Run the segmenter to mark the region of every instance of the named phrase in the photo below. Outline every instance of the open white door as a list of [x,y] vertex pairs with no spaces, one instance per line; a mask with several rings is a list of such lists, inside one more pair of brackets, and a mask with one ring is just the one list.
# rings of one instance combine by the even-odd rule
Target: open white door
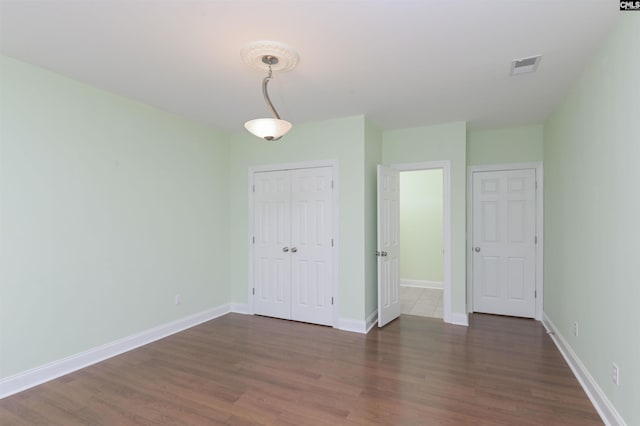
[[382,327],[400,316],[401,308],[399,294],[399,227],[399,171],[378,164],[377,175],[377,234],[378,284],[378,326]]

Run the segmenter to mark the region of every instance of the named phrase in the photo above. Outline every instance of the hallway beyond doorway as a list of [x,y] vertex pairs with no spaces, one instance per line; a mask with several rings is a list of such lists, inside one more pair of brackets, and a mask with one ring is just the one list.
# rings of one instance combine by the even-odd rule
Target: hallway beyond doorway
[[438,318],[443,318],[443,289],[420,288],[418,287],[400,286],[400,293],[401,313],[420,316]]

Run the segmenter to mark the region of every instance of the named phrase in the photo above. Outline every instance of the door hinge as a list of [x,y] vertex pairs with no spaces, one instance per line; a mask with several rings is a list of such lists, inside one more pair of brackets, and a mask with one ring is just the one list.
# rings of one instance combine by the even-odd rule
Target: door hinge
[[252,294],[255,295],[255,288],[252,289]]
[[255,236],[253,236],[252,239],[252,243],[255,244]]
[[536,235],[534,239],[535,243],[536,245],[538,240],[537,237]]
[[333,190],[334,186],[334,182],[332,179],[331,183],[331,187]]
[[537,290],[534,290],[534,298],[537,298]]
[[334,305],[334,297],[331,297],[331,305]]
[[334,240],[332,237],[331,242],[331,247],[334,247]]
[[535,184],[535,189],[539,188],[538,187],[538,182],[536,179]]
[[252,185],[252,192],[256,193],[255,192],[255,185],[256,184]]

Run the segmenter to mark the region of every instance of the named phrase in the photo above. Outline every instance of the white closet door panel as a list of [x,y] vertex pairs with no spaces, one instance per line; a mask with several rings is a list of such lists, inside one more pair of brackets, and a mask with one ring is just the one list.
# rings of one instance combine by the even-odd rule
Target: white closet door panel
[[327,167],[291,170],[292,193],[291,224],[291,251],[292,273],[291,281],[292,293],[292,319],[301,321],[328,325],[332,324],[332,256],[333,218],[332,167]]
[[259,172],[254,175],[255,192],[254,197],[254,232],[255,236],[254,249],[254,309],[256,314],[287,319],[291,319],[291,256],[288,250],[291,238],[290,232],[291,212],[291,193],[290,176],[288,171]]

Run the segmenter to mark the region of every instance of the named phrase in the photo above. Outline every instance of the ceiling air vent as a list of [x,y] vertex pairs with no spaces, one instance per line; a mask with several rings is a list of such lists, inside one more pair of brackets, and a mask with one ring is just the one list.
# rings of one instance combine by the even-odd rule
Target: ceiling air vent
[[527,73],[535,72],[537,69],[541,59],[542,55],[535,56],[513,60],[511,66],[511,75],[517,75]]

